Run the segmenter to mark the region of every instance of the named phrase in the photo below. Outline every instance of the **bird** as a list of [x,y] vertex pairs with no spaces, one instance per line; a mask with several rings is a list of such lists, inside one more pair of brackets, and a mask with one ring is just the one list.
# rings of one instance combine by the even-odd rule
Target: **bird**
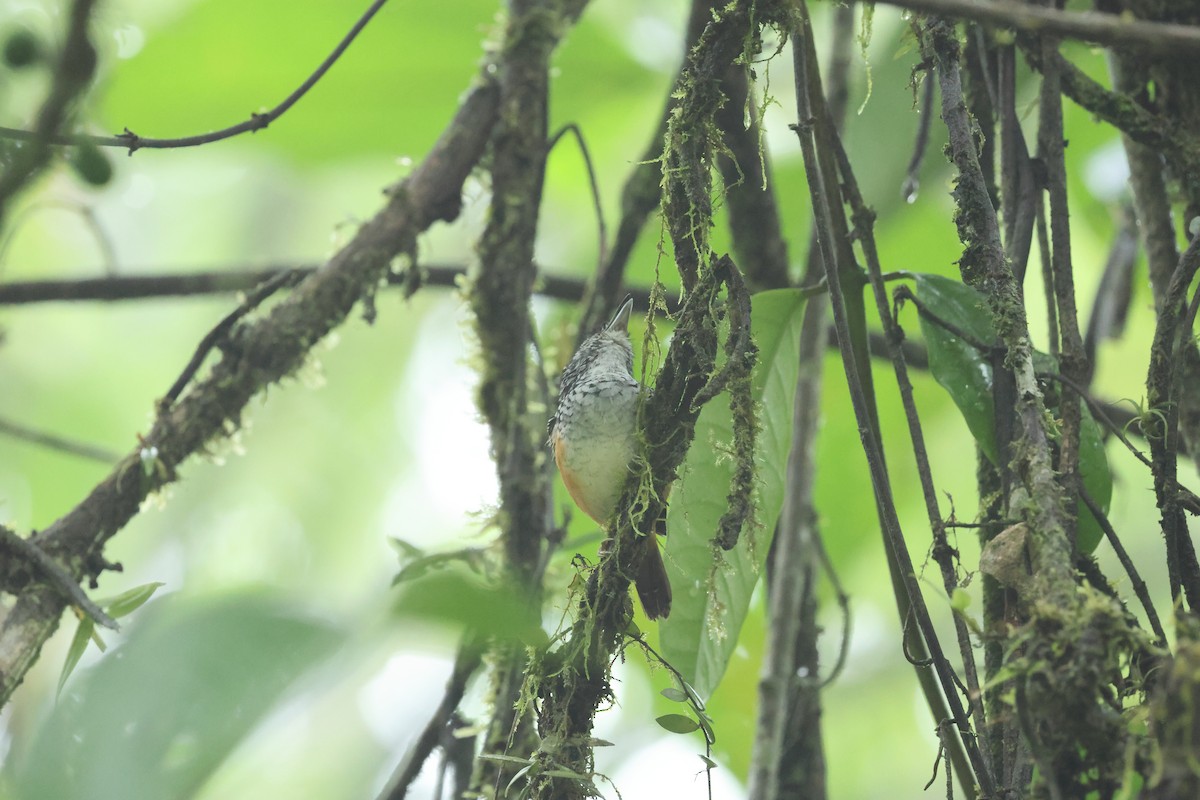
[[[647,390],[633,376],[633,355],[628,326],[633,300],[628,295],[609,323],[603,329],[584,340],[562,373],[557,409],[548,422],[549,443],[565,487],[579,508],[603,527],[609,525],[637,450],[637,409],[639,396]],[[638,542],[643,548],[634,584],[648,619],[667,618],[671,604],[671,587],[655,535],[646,535]],[[665,520],[659,520],[654,530],[665,535]]]

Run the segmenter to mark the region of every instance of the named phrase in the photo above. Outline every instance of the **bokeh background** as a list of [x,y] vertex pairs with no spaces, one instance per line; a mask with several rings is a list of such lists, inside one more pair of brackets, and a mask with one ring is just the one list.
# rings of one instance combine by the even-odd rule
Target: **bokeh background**
[[[356,316],[318,347],[306,369],[254,402],[235,437],[183,466],[181,478],[114,539],[106,555],[125,569],[102,576],[101,597],[152,581],[164,584],[101,653],[93,647],[56,698],[59,677],[75,621],[70,615],[0,719],[0,797],[372,797],[434,709],[450,667],[456,633],[428,620],[394,613],[395,537],[431,552],[489,545],[496,487],[485,431],[474,410],[471,319],[455,289],[427,288],[408,301],[381,291],[374,325]],[[499,17],[494,0],[392,0],[311,93],[268,130],[195,149],[108,154],[116,171],[107,187],[89,187],[64,164],[49,172],[14,205],[0,247],[0,282],[320,263],[381,205],[381,193],[426,153],[473,77]],[[366,6],[341,0],[107,0],[95,18],[101,70],[81,115],[91,132],[177,137],[222,127],[277,104],[323,59]],[[853,603],[847,667],[826,694],[824,729],[831,798],[921,797],[936,757],[934,727],[903,654],[863,457],[837,358],[827,362],[817,493],[826,547]],[[125,454],[205,332],[237,303],[227,297],[0,307],[0,417]],[[679,61],[687,6],[680,0],[594,0],[555,58],[551,127],[574,121],[588,139],[609,224],[618,218],[620,187],[648,144]],[[900,12],[880,7],[854,61],[847,144],[865,195],[879,214],[877,232],[885,269],[957,274],[950,178],[937,125],[913,203],[900,195],[918,119],[909,75],[920,56]],[[597,735],[614,743],[597,764],[627,799],[705,796],[700,737],[667,734],[652,719],[674,709],[656,693],[671,682],[634,652],[618,669],[618,705],[602,713]],[[1081,308],[1093,297],[1125,194],[1123,157],[1116,134],[1067,104],[1074,257]],[[110,466],[0,436],[0,521],[24,532],[45,527],[83,498]],[[582,158],[567,138],[551,155],[536,257],[548,272],[585,278],[597,262],[597,224]],[[750,756],[763,623],[761,597],[742,630],[739,650],[709,708],[717,731],[715,796],[741,797]],[[794,136],[789,57],[758,66],[759,90],[771,99],[764,130],[795,271],[806,251],[809,201]],[[974,447],[957,410],[926,374],[916,384],[944,512],[968,521],[975,514]],[[1165,582],[1149,477],[1125,452],[1108,449],[1115,480],[1112,516],[1152,587]],[[1108,400],[1140,399],[1152,329],[1151,299],[1140,264],[1131,324],[1122,340],[1102,345],[1096,388]],[[896,494],[918,565],[929,535],[889,366],[877,371]],[[471,179],[461,220],[420,237],[423,260],[468,265],[487,209],[487,183]],[[0,77],[0,125],[27,127],[47,85],[35,68]],[[49,42],[61,39],[63,7],[54,1],[8,0],[0,6],[0,33],[25,27]],[[646,228],[630,265],[631,283],[675,282],[656,218]],[[534,305],[548,358],[561,363],[571,340],[572,307],[538,298]],[[576,513],[567,549],[550,570],[551,598],[564,596],[573,552],[595,552],[595,525]],[[832,664],[843,624],[827,591],[823,651]],[[1028,291],[1035,339],[1046,341],[1035,254]],[[946,625],[950,612],[935,571],[925,581],[930,604]],[[1102,54],[1070,45],[1070,56],[1096,77],[1105,74]],[[1036,123],[1036,82],[1022,73],[1027,129]],[[819,42],[826,41],[830,4],[815,3]],[[966,531],[957,538],[968,568],[979,549]],[[486,685],[476,681],[468,708],[483,712]],[[416,794],[431,797],[436,771],[428,767]],[[917,320],[910,309],[901,318],[915,339]],[[561,618],[561,600],[546,613],[549,627]],[[1103,543],[1098,556],[1110,571],[1114,560]]]

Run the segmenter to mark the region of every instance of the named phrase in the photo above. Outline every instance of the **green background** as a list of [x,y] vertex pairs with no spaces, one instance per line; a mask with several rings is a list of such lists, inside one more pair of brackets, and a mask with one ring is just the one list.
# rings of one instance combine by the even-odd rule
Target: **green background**
[[[15,797],[367,797],[378,790],[437,702],[453,650],[453,634],[430,621],[392,615],[393,536],[430,551],[486,546],[495,487],[484,430],[473,411],[470,320],[455,290],[430,288],[409,301],[384,291],[373,327],[356,316],[319,347],[303,373],[253,402],[236,439],[183,466],[181,479],[115,538],[107,554],[126,568],[101,578],[105,596],[151,580],[166,584],[100,655],[91,649],[56,703],[54,690],[73,628],[68,618],[3,716],[1,795]],[[2,281],[320,263],[382,204],[381,191],[427,151],[472,79],[498,19],[494,2],[392,0],[310,94],[267,130],[194,150],[111,152],[116,178],[103,190],[85,186],[64,166],[48,172],[12,211],[0,263]],[[275,105],[309,74],[363,10],[348,2],[111,0],[96,15],[101,74],[83,112],[90,131],[164,137],[212,131]],[[852,599],[853,623],[847,668],[825,694],[824,731],[831,797],[922,797],[937,751],[934,727],[903,656],[865,465],[838,360],[828,359],[816,492],[826,547]],[[0,417],[125,453],[203,335],[236,301],[223,297],[100,304],[71,303],[0,309]],[[574,121],[587,136],[610,229],[616,225],[621,184],[646,147],[679,59],[684,3],[595,0],[554,60],[552,127]],[[908,76],[919,56],[896,10],[880,8],[866,57],[855,54],[847,145],[865,194],[876,211],[883,268],[955,275],[959,249],[937,121],[915,203],[904,204],[899,193],[917,123]],[[652,719],[678,708],[656,695],[670,680],[633,653],[618,669],[618,706],[603,713],[596,734],[616,744],[599,752],[598,765],[628,798],[704,796],[700,737],[667,734]],[[1081,308],[1093,296],[1117,217],[1121,158],[1116,135],[1067,104],[1074,256]],[[109,470],[106,466],[0,437],[0,520],[22,531],[45,527],[80,500]],[[536,258],[549,271],[583,278],[595,267],[597,226],[579,152],[566,139],[550,157]],[[763,624],[761,591],[710,710],[716,729],[719,797],[737,797],[750,759]],[[809,203],[794,135],[789,58],[756,68],[771,103],[764,127],[795,272],[806,250]],[[943,510],[969,521],[976,508],[973,441],[952,402],[927,374],[914,377]],[[1109,448],[1114,475],[1113,519],[1151,586],[1165,583],[1149,477],[1127,454]],[[876,371],[895,492],[916,563],[923,566],[928,533],[890,366]],[[1153,320],[1141,265],[1131,324],[1122,342],[1102,345],[1096,388],[1107,399],[1140,398]],[[487,182],[470,179],[462,219],[420,237],[422,259],[467,265],[486,214]],[[34,70],[0,79],[0,125],[27,126],[46,84]],[[27,26],[54,41],[62,35],[61,6],[35,2],[0,6],[0,29]],[[672,264],[658,255],[662,227],[652,218],[630,263],[630,280],[645,286],[657,271],[673,286]],[[574,551],[595,553],[595,526],[575,513],[568,548],[551,566],[551,598],[564,596]],[[562,363],[573,309],[539,299],[534,304],[548,356]],[[827,665],[837,652],[841,622],[826,590],[822,650]],[[1036,262],[1029,271],[1030,314],[1038,346],[1046,348]],[[935,570],[924,570],[928,601],[947,632],[950,613]],[[1028,131],[1036,124],[1036,85],[1026,77],[1021,103]],[[1104,74],[1101,55],[1073,46],[1067,52],[1095,75]],[[817,3],[818,43],[827,42],[828,5]],[[957,538],[968,566],[978,549],[966,531]],[[483,711],[483,686],[473,685],[467,709]],[[146,731],[138,720],[173,720],[164,730]],[[560,621],[562,600],[547,609],[548,627]],[[901,318],[913,338],[919,329],[911,308]],[[1107,567],[1115,560],[1104,543],[1097,553]]]

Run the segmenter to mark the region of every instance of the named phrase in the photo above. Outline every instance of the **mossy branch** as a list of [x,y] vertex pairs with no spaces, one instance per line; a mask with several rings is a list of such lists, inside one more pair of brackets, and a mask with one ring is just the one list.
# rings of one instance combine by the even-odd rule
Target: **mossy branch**
[[[480,380],[477,403],[488,425],[499,486],[499,516],[504,575],[512,590],[524,598],[533,626],[541,622],[543,553],[553,528],[551,465],[545,454],[543,416],[531,411],[529,392],[535,376],[546,380],[529,361],[532,328],[529,306],[537,271],[533,259],[547,152],[551,56],[572,19],[563,0],[511,0],[495,71],[500,93],[500,113],[490,141],[492,201],[488,221],[478,244],[479,265],[469,296],[480,346]],[[529,716],[521,712],[521,694],[528,670],[526,648],[519,642],[498,643],[493,654],[491,714],[483,741],[483,755],[531,752],[539,741]],[[471,790],[484,797],[507,785],[518,768],[508,761],[484,758],[476,761]]]
[[733,345],[730,369],[719,380],[736,384],[742,367],[752,363],[743,304],[749,306],[739,271],[727,256],[715,259],[708,246],[708,232],[712,224],[711,173],[721,140],[714,116],[724,99],[719,88],[724,71],[742,54],[755,49],[763,26],[785,20],[786,10],[774,4],[732,3],[710,22],[690,56],[675,93],[680,103],[670,118],[662,162],[664,210],[684,288],[684,302],[669,350],[639,417],[644,446],[642,458],[622,493],[613,529],[598,567],[591,573],[574,624],[561,647],[546,656],[539,681],[541,750],[535,755],[530,776],[529,795],[540,800],[571,800],[591,796],[593,759],[590,735],[598,707],[611,696],[610,680],[611,662],[620,648],[632,615],[629,587],[644,551],[642,536],[655,536],[654,525],[665,509],[665,497],[692,442],[705,388],[714,377],[719,337],[716,310],[720,293],[726,287],[736,311],[730,315],[736,327],[729,336],[745,345]]

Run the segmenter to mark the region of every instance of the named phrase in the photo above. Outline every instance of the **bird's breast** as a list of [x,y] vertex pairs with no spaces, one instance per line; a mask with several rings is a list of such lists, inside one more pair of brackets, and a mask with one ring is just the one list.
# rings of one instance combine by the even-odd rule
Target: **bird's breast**
[[616,379],[582,383],[560,399],[553,435],[555,459],[570,494],[583,511],[603,525],[612,514],[629,472],[629,466],[635,452],[635,437],[638,384],[630,379]]

